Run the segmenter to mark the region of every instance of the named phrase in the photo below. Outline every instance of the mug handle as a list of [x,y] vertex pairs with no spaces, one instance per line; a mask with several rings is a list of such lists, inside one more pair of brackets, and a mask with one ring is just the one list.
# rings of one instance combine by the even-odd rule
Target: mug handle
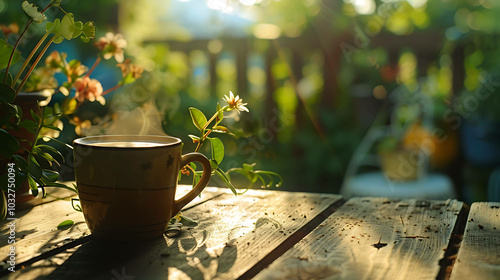
[[203,168],[203,172],[200,181],[195,185],[193,189],[189,191],[186,195],[179,199],[174,201],[172,208],[172,216],[174,216],[186,205],[199,195],[204,188],[205,188],[209,181],[211,177],[211,166],[209,161],[203,154],[199,153],[187,153],[189,154],[182,155],[180,164],[181,168],[186,165],[193,161],[201,163]]

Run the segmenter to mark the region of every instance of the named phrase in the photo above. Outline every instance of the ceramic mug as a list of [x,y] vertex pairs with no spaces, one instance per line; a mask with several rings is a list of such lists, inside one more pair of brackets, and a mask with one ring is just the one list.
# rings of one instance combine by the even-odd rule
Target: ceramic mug
[[[211,176],[211,168],[209,160],[202,154],[198,153],[181,154],[182,143],[180,139],[168,136],[109,135],[111,136],[93,136],[76,139],[74,143],[75,177],[81,205],[86,222],[94,237],[123,241],[136,241],[161,237],[167,227],[169,220],[187,204],[200,194],[207,184]],[[191,162],[199,162],[203,167],[203,174],[197,185],[188,193],[180,199],[175,200],[175,194],[180,168]]]

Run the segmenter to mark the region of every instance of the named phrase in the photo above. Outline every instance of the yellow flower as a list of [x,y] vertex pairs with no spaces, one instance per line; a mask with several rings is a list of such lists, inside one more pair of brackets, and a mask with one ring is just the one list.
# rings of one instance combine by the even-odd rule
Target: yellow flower
[[247,108],[244,106],[248,104],[247,103],[243,103],[242,99],[239,98],[239,96],[234,97],[234,95],[231,90],[230,93],[229,97],[225,95],[223,99],[228,104],[229,108],[229,110],[237,110],[238,112],[243,111],[249,112],[248,108]]
[[97,48],[103,52],[103,58],[107,60],[114,56],[115,60],[119,63],[124,62],[124,50],[127,46],[127,41],[124,39],[122,34],[115,34],[108,32],[105,37],[101,37],[95,45]]
[[72,122],[75,126],[75,133],[80,136],[81,136],[85,135],[88,130],[92,127],[92,122],[91,124],[90,120],[81,120],[80,118],[76,117],[74,117],[72,121]]

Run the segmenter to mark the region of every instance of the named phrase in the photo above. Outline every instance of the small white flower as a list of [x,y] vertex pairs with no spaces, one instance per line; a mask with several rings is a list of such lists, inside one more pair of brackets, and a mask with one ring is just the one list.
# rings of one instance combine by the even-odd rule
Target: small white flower
[[249,112],[248,108],[244,107],[248,104],[247,103],[243,103],[242,99],[240,99],[238,95],[235,98],[234,95],[231,90],[230,93],[229,98],[226,94],[223,99],[229,106],[230,110],[237,110],[238,112],[243,111]]
[[103,52],[103,58],[107,60],[113,57],[118,63],[122,63],[124,60],[124,50],[127,46],[127,42],[124,38],[122,34],[116,34],[109,32],[105,34],[105,36],[100,38],[95,44],[96,47]]

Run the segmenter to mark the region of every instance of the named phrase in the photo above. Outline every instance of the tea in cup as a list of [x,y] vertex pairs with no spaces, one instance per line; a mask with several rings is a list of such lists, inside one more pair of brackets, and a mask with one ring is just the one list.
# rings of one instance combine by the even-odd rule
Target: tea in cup
[[[200,194],[210,180],[211,174],[211,166],[209,161],[202,153],[192,153],[181,155],[182,141],[175,137],[161,136],[109,135],[111,136],[93,136],[76,139],[74,143],[75,173],[76,181],[80,202],[85,219],[90,230],[95,237],[123,241],[136,241],[161,237],[165,230],[171,218],[175,215],[187,204]],[[192,190],[180,199],[176,200],[175,195],[178,179],[179,170],[191,162],[200,162],[203,168],[203,173],[200,180]]]

